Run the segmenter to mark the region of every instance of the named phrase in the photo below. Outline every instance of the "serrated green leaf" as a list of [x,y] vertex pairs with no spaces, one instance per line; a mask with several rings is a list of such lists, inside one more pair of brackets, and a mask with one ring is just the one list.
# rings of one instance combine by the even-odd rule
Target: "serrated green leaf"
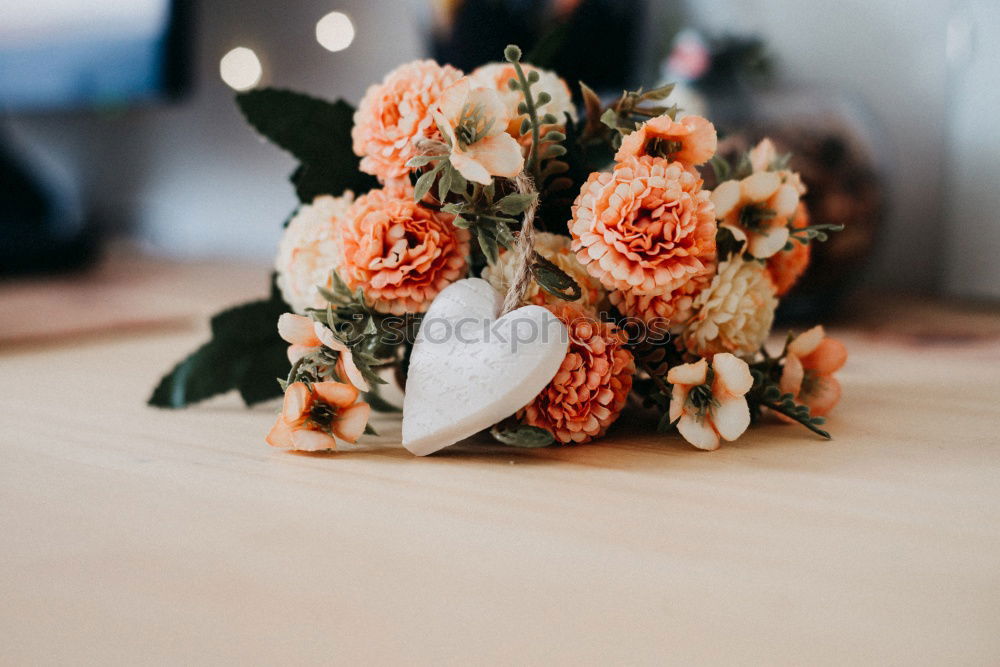
[[353,153],[351,135],[354,108],[342,100],[329,102],[291,91],[269,88],[263,88],[236,94],[237,104],[248,122],[262,135],[297,158],[301,163],[291,177],[301,202],[310,202],[318,194],[340,195],[347,188],[360,194],[376,186],[377,182],[373,177],[359,171],[360,158]]
[[245,403],[249,405],[282,395],[282,388],[274,379],[287,373],[289,366],[286,352],[288,344],[277,335],[276,319],[289,308],[279,299],[272,298],[244,304],[221,312],[211,320],[212,338],[175,366],[160,382],[149,399],[149,405],[168,408],[180,408],[235,389],[239,391]]

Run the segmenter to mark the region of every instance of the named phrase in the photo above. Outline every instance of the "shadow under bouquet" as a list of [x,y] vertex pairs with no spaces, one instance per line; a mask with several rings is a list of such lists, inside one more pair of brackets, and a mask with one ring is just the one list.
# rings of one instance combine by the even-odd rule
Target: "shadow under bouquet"
[[163,378],[150,399],[151,405],[178,408],[236,388],[248,405],[284,395],[280,412],[266,439],[274,447],[310,451],[335,450],[371,431],[371,410],[398,411],[378,390],[391,379],[404,388],[402,445],[423,456],[486,429],[502,444],[525,447],[587,442],[604,436],[631,399],[657,414],[659,432],[676,432],[697,448],[711,450],[742,435],[751,423],[768,415],[801,425],[825,438],[824,417],[840,399],[836,373],[846,361],[846,349],[818,326],[766,348],[776,305],[809,265],[810,245],[836,229],[810,224],[801,178],[766,138],[733,165],[717,156],[714,125],[669,103],[672,86],[626,92],[607,103],[581,82],[579,114],[568,85],[557,74],[522,62],[520,49],[509,45],[502,61],[466,73],[426,59],[401,65],[368,90],[357,109],[278,89],[241,92],[236,100],[251,126],[301,162],[291,178],[301,203],[284,226],[268,298],[231,308],[212,318],[212,338]]

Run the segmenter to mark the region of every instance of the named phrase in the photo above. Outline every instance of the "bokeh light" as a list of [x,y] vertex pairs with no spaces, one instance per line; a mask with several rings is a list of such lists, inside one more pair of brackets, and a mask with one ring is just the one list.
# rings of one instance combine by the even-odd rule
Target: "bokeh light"
[[316,37],[321,46],[332,52],[344,50],[354,41],[355,30],[351,19],[343,12],[333,11],[324,16],[316,23]]
[[262,68],[259,58],[253,50],[245,47],[237,47],[225,54],[220,61],[220,75],[224,82],[233,89],[240,91],[251,89],[260,81],[262,74]]

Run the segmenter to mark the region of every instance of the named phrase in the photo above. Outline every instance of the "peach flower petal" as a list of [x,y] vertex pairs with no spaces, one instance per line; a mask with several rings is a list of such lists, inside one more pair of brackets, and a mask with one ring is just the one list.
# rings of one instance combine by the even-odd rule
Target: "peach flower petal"
[[707,378],[708,362],[706,359],[701,359],[695,363],[678,365],[669,369],[667,376],[667,382],[676,385],[685,385],[694,386],[704,384]]
[[746,431],[750,424],[750,413],[746,398],[742,395],[719,398],[719,404],[712,409],[712,422],[715,429],[724,440],[731,441],[736,440]]
[[321,431],[305,429],[294,429],[291,434],[294,449],[300,451],[308,451],[313,452],[337,449],[337,442],[334,437]]
[[277,325],[279,336],[287,342],[295,346],[310,347],[320,346],[321,342],[315,333],[313,320],[307,317],[290,313],[283,313],[278,319]]
[[327,381],[323,382],[315,383],[312,386],[314,393],[325,402],[338,408],[345,408],[353,404],[358,398],[358,389],[349,384],[333,381]]
[[743,396],[750,390],[753,384],[753,379],[748,364],[730,353],[720,353],[714,355],[712,361],[712,367],[715,372],[715,380],[719,387],[719,391],[712,390],[717,395],[721,394],[731,396]]
[[266,437],[266,442],[271,446],[288,449],[293,447],[292,435],[292,431],[280,414]]
[[845,346],[839,341],[829,338],[824,338],[822,342],[810,353],[802,359],[802,366],[818,373],[829,375],[841,369],[846,362],[848,353]]
[[817,325],[792,339],[788,345],[788,353],[793,354],[799,357],[806,357],[816,349],[825,337],[825,332],[822,325]]
[[687,442],[702,450],[712,451],[718,449],[720,445],[719,435],[705,419],[700,419],[693,414],[687,413],[680,418],[677,424],[677,429]]
[[342,410],[338,415],[332,425],[333,432],[339,437],[348,442],[353,443],[363,434],[368,422],[372,408],[366,403],[357,403]]

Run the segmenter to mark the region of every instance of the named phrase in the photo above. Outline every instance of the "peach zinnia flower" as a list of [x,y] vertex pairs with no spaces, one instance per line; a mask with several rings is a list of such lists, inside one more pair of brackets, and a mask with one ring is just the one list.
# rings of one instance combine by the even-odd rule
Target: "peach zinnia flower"
[[[791,249],[783,249],[768,258],[766,267],[768,273],[775,285],[777,296],[782,296],[789,292],[808,267],[811,254],[811,245],[793,237],[790,241]],[[800,229],[809,226],[809,218],[807,210],[804,204],[800,202],[797,208],[795,217],[791,224],[791,229]]]
[[591,174],[572,207],[573,217],[569,224],[573,239],[572,247],[581,263],[608,288],[651,294],[673,289],[707,268],[715,259],[715,216],[709,193],[701,189],[702,181],[692,170],[678,163],[646,156],[620,163],[610,172],[596,172]]
[[686,324],[694,314],[694,299],[711,284],[715,271],[715,265],[713,264],[702,272],[691,276],[689,280],[672,289],[660,293],[648,294],[636,293],[630,290],[617,290],[609,293],[609,299],[612,305],[616,306],[623,315],[639,319],[649,325],[662,324],[673,331]]
[[[554,264],[574,280],[581,287],[581,297],[572,303],[585,310],[594,312],[606,294],[600,281],[589,275],[570,248],[570,238],[546,232],[536,232],[534,238],[534,246],[537,253]],[[517,269],[516,254],[503,250],[497,263],[486,267],[483,271],[483,277],[501,293],[506,293]],[[540,288],[536,281],[532,281],[526,291],[522,303],[527,304],[559,306],[566,302]]]
[[414,141],[424,138],[440,138],[430,111],[445,89],[462,77],[461,71],[448,65],[442,66],[431,60],[419,60],[401,65],[386,75],[382,82],[369,87],[355,112],[352,133],[353,151],[361,157],[360,169],[377,177],[384,184],[398,183],[408,176],[410,170],[405,164],[418,153]]
[[800,403],[809,407],[811,416],[822,416],[828,414],[839,401],[841,394],[841,387],[838,380],[833,376],[847,361],[847,351],[844,345],[836,340],[826,337],[822,326],[816,326],[794,338],[788,345],[786,358],[779,385],[782,392],[791,394]]
[[673,385],[669,411],[671,422],[677,422],[678,431],[691,445],[706,450],[716,450],[720,444],[720,438],[731,441],[739,437],[750,425],[750,413],[745,394],[752,388],[753,378],[746,362],[727,352],[713,355],[711,369],[706,359],[673,367],[668,371],[667,381]]
[[371,410],[367,403],[357,402],[358,390],[349,384],[329,381],[314,383],[309,386],[302,382],[295,382],[287,387],[281,412],[266,439],[269,444],[276,447],[305,451],[337,450],[338,439],[353,443],[364,433]]
[[713,124],[700,116],[687,116],[678,121],[673,120],[669,115],[662,115],[651,119],[623,138],[621,146],[615,156],[615,160],[620,162],[632,157],[652,156],[665,158],[688,165],[699,165],[705,163],[715,154],[717,146],[717,135]]
[[693,302],[696,313],[683,332],[683,341],[690,352],[703,357],[722,352],[730,352],[741,357],[750,357],[757,353],[770,331],[777,302],[774,287],[761,264],[736,257],[721,263],[709,287],[703,290]]
[[353,201],[353,194],[349,191],[340,197],[322,196],[315,198],[312,204],[301,206],[284,231],[275,262],[278,286],[286,303],[296,312],[304,314],[307,308],[323,308],[327,304],[316,286],[331,287],[332,279],[331,273],[339,266],[341,257],[338,233],[339,220]]
[[[469,75],[476,84],[495,90],[507,108],[509,121],[506,129],[508,133],[520,142],[525,150],[530,146],[531,132],[522,135],[520,131],[521,124],[526,115],[518,113],[517,107],[523,100],[523,95],[520,90],[512,90],[509,86],[509,80],[518,78],[512,63],[489,63],[478,68]],[[566,82],[555,73],[523,62],[521,67],[527,77],[533,72],[537,73],[539,80],[531,86],[532,95],[537,99],[538,95],[544,91],[550,96],[550,100],[536,108],[538,117],[542,118],[546,114],[552,114],[557,120],[557,124],[541,126],[541,135],[550,130],[563,128],[566,113],[575,121],[577,116],[570,89]]]
[[339,353],[335,368],[337,377],[347,381],[362,391],[369,391],[370,387],[354,362],[350,348],[335,337],[329,329],[320,322],[316,322],[307,317],[286,313],[280,316],[278,322],[278,332],[280,337],[290,344],[287,353],[290,363],[295,363],[321,346],[325,346]]
[[611,323],[602,322],[575,306],[565,305],[558,308],[549,308],[566,324],[569,334],[569,349],[555,377],[532,402],[517,412],[516,417],[526,424],[547,430],[561,443],[581,443],[602,436],[617,418],[626,403],[635,369],[633,356],[624,346],[626,336]]
[[453,167],[468,180],[487,185],[492,182],[492,176],[513,178],[521,172],[524,160],[518,142],[506,132],[508,117],[507,109],[494,90],[482,87],[474,88],[468,77],[464,77],[444,91],[433,111],[434,118],[450,147],[450,161]]
[[452,215],[427,209],[414,202],[411,194],[375,189],[358,198],[343,218],[342,231],[343,261],[340,273],[348,287],[362,289],[370,305],[376,310],[397,315],[425,311],[434,297],[447,285],[463,276],[466,270],[466,257],[469,251],[469,231],[452,226]]

